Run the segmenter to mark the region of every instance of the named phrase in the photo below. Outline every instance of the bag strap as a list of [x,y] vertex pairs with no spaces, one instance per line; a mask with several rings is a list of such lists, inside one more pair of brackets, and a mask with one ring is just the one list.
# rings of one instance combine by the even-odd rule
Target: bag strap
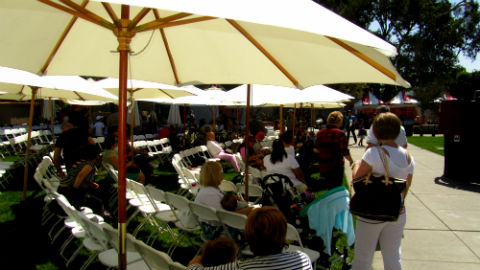
[[389,177],[388,165],[388,161],[386,157],[385,151],[382,147],[378,146],[376,146],[379,153],[380,157],[381,160],[384,168],[385,173],[384,173],[387,178]]

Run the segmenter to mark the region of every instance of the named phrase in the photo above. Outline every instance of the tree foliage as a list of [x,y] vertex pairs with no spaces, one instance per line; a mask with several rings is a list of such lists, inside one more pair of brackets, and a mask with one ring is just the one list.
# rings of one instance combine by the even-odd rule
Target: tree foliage
[[[465,86],[459,80],[470,79],[474,77],[465,75],[465,69],[459,65],[458,56],[462,53],[473,59],[480,50],[480,14],[478,0],[449,1],[445,0],[375,0],[371,1],[363,0],[314,0],[318,3],[330,9],[363,28],[368,29],[380,37],[394,45],[398,51],[398,55],[392,59],[393,64],[404,78],[411,83],[415,97],[426,106],[436,98],[446,91],[455,92],[458,97],[471,98],[475,89],[475,85]],[[395,95],[400,89],[399,87],[380,85],[369,85],[370,89],[384,100]],[[345,87],[345,88],[358,89],[363,87]]]

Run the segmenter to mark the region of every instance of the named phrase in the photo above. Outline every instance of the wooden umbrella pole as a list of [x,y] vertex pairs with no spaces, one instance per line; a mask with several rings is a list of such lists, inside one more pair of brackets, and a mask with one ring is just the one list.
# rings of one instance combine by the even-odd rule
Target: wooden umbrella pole
[[29,114],[28,129],[28,133],[27,144],[24,163],[24,175],[23,190],[23,194],[22,201],[26,200],[28,181],[28,175],[29,171],[28,169],[29,165],[28,162],[30,157],[31,137],[33,119],[34,109],[35,98],[36,98],[38,87],[31,87],[32,91],[32,95],[30,105]]
[[183,107],[184,108],[183,112],[184,116],[183,121],[183,128],[184,126],[183,130],[184,135],[186,131],[186,115],[187,117],[186,110],[186,104],[184,104]]
[[311,122],[311,127],[314,127],[315,111],[315,109],[313,103],[311,105],[311,120],[310,118]]
[[54,125],[53,107],[53,102],[51,96],[49,99],[50,116],[50,120],[51,128],[52,138],[53,142],[55,142]]
[[244,174],[245,180],[244,178],[245,186],[245,199],[248,203],[248,198],[249,194],[248,190],[249,178],[248,180],[249,168],[248,160],[249,154],[248,148],[249,142],[250,122],[250,100],[251,86],[252,85],[248,84],[247,89],[247,98],[246,115],[246,119],[245,136],[244,140],[245,144],[245,176]]
[[213,123],[212,121],[213,125],[212,130],[214,133],[216,130],[216,119],[215,115],[216,117],[215,110],[215,105],[212,105],[212,115],[213,113],[212,117],[213,121],[212,119]]
[[125,5],[121,5],[121,18],[118,22],[119,27],[114,30],[115,33],[119,42],[118,49],[120,55],[119,64],[119,101],[118,124],[118,155],[119,159],[118,176],[118,223],[119,239],[118,262],[118,269],[126,269],[126,185],[126,147],[127,143],[126,138],[126,115],[128,60],[128,55],[130,51],[130,43],[131,39],[135,34],[134,28],[129,28],[130,20],[129,21],[130,11],[129,6]]
[[280,130],[280,134],[283,134],[284,132],[284,127],[283,112],[283,105],[280,105],[279,115],[280,121],[279,126]]
[[292,128],[293,135],[295,134],[296,120],[296,102],[294,105],[293,115]]

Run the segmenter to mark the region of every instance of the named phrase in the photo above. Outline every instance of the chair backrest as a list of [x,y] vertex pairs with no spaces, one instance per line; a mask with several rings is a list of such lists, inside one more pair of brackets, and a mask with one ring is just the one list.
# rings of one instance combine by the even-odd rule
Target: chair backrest
[[126,180],[126,187],[131,191],[133,191],[139,201],[145,204],[150,198],[148,193],[144,185],[140,183],[133,180],[127,179]]
[[150,246],[139,240],[135,240],[134,244],[137,250],[142,257],[145,262],[151,270],[161,270],[170,269],[170,265],[174,263],[172,260],[168,255],[168,254],[161,251],[157,250]]
[[77,211],[82,225],[86,231],[89,236],[91,237],[105,250],[110,248],[109,242],[109,238],[106,233],[103,229],[101,225],[93,221],[88,218],[83,214]]
[[299,233],[297,229],[292,224],[288,223],[287,224],[287,229],[286,240],[291,241],[298,243],[299,246],[303,248],[303,244]]
[[222,223],[221,222],[216,213],[216,209],[210,206],[203,204],[190,201],[189,206],[192,213],[198,217],[198,218],[203,221],[216,222]]
[[230,192],[237,193],[237,189],[236,185],[232,182],[227,180],[222,180],[222,181],[219,186],[219,189],[225,193],[226,192]]
[[219,219],[222,223],[230,227],[235,228],[240,230],[244,230],[247,219],[247,215],[241,214],[234,212],[221,209],[217,209],[216,212]]
[[[119,251],[119,243],[118,230],[107,223],[102,223],[101,225],[109,242],[110,246],[112,246],[115,250]],[[131,237],[134,237],[132,236],[127,234],[127,240],[126,251],[129,252],[137,252],[137,250],[134,244],[132,244]]]
[[[260,185],[254,184],[250,184],[249,183],[248,188],[249,201],[254,203],[258,203],[262,197],[263,195],[263,189]],[[244,198],[245,196],[245,190],[246,188],[244,183],[237,183],[237,186],[236,184],[238,194]]]
[[[178,211],[173,211],[174,215],[176,216],[180,223],[184,228],[193,228],[198,225],[198,221],[195,216],[191,211],[189,205],[191,201],[183,196],[169,192],[165,192],[166,203]],[[194,215],[194,218],[190,218]]]

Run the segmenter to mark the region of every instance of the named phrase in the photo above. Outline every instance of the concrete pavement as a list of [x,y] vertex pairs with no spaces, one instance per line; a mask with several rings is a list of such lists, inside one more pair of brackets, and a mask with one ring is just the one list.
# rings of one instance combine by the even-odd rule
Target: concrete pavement
[[[480,269],[480,186],[456,187],[451,185],[437,184],[434,179],[443,175],[444,161],[445,157],[409,144],[408,149],[415,159],[415,168],[412,186],[406,200],[407,221],[402,242],[402,261],[403,269]],[[360,160],[366,148],[351,145],[350,149],[353,160]],[[381,252],[377,251],[374,258],[373,269],[383,269],[383,264]],[[348,178],[351,182],[351,172],[347,165],[346,168]]]

